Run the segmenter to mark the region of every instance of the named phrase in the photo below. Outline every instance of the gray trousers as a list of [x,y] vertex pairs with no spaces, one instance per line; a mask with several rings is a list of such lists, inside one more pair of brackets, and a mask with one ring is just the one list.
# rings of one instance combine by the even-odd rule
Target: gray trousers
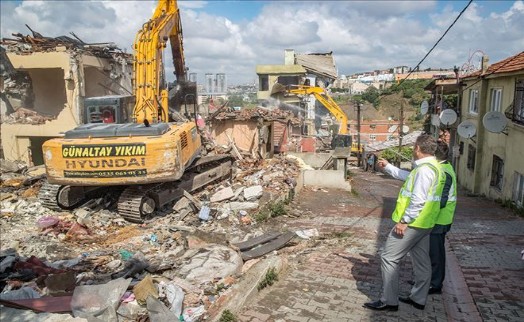
[[383,291],[381,301],[389,305],[398,305],[399,287],[399,262],[403,258],[410,252],[412,258],[414,274],[414,283],[409,297],[418,304],[425,305],[430,285],[431,277],[431,262],[429,256],[429,235],[432,229],[424,229],[408,227],[405,231],[403,237],[398,236],[393,229],[389,233],[384,250],[381,256],[381,267],[383,286]]

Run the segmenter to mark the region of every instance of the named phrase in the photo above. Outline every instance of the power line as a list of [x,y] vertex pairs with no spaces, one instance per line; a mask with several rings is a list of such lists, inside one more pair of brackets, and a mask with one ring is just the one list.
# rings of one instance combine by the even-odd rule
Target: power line
[[409,77],[413,72],[414,71],[418,69],[420,65],[429,55],[446,35],[449,31],[454,25],[471,4],[474,0],[470,0],[468,3],[459,14],[452,23],[446,30],[443,34],[433,46],[420,61],[408,74],[405,78],[401,80],[401,82],[397,85],[400,86],[406,79],[410,78]]

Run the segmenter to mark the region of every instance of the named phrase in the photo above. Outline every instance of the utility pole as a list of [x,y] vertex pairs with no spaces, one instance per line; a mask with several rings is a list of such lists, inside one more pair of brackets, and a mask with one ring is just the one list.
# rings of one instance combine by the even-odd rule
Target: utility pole
[[[457,93],[457,101],[456,105],[455,110],[457,113],[459,119],[459,123],[460,123],[461,117],[461,93],[460,74],[459,76],[460,69],[456,66],[454,66],[454,72],[456,77]],[[456,141],[456,131],[452,131],[454,132],[452,134],[450,130],[450,143],[449,152],[451,153],[451,157],[452,165],[454,168],[456,174],[458,171],[458,157],[455,157],[453,151]]]
[[361,106],[360,101],[357,101],[357,146],[358,151],[357,152],[358,163],[357,164],[359,168],[362,165],[361,160],[362,162],[361,149],[361,143],[360,139],[361,139],[360,135],[361,127],[360,121],[361,117],[360,114],[361,110]]
[[[401,162],[401,158],[402,154],[401,153],[402,145],[403,131],[404,111],[404,104],[403,99],[401,99],[399,125],[399,142],[397,160],[397,164],[396,166],[400,168]],[[401,91],[401,97],[403,97],[403,91]]]

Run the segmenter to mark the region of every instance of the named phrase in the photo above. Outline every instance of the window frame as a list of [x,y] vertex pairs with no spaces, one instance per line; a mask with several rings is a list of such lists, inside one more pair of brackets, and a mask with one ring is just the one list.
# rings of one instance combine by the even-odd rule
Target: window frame
[[515,171],[514,179],[513,196],[513,200],[517,206],[523,208],[524,206],[524,174],[518,173],[520,172]]
[[498,156],[494,154],[493,153],[492,165],[490,182],[490,186],[500,191],[502,191],[504,180],[504,160]]
[[377,139],[376,134],[370,134],[369,137],[370,141],[376,141]]
[[502,112],[502,88],[491,88],[490,93],[490,111]]
[[259,74],[259,91],[269,91],[269,75],[267,74]]
[[474,115],[478,115],[479,107],[479,90],[477,89],[470,89],[469,96],[469,100],[468,109],[469,113]]
[[474,171],[475,167],[476,155],[476,148],[474,145],[470,144],[468,144],[468,151],[467,162],[466,167],[467,165],[467,169]]
[[515,81],[515,87],[513,103],[513,112],[511,116],[512,121],[521,125],[524,125],[524,79],[520,79]]

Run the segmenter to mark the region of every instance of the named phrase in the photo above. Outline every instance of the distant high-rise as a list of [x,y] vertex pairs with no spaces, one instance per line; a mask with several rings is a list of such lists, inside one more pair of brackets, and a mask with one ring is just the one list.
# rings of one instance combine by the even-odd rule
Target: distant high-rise
[[226,74],[224,73],[217,73],[216,76],[216,84],[215,93],[220,94],[225,94],[227,91],[227,83]]
[[189,76],[189,81],[191,82],[195,82],[196,84],[197,80],[197,73],[190,73]]
[[215,86],[215,81],[214,74],[208,73],[206,73],[205,76],[205,82],[204,86],[205,90],[206,93],[210,94],[214,93]]

